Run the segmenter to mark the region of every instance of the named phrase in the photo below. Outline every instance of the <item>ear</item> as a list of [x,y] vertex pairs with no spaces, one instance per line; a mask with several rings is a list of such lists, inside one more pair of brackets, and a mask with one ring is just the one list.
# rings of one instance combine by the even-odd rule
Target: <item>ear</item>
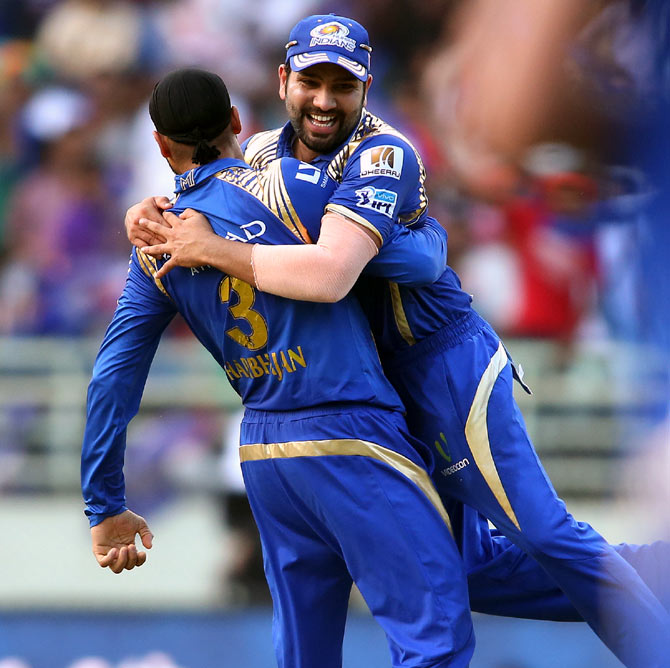
[[363,101],[363,105],[366,106],[367,104],[367,98],[368,92],[372,83],[373,79],[372,75],[368,75],[367,81],[365,83],[365,87]]
[[235,135],[241,134],[242,126],[241,121],[238,109],[233,105],[231,108],[231,118],[230,125],[231,129]]
[[284,101],[286,98],[286,85],[288,76],[286,72],[285,65],[281,64],[278,69],[279,83],[279,95],[281,100]]
[[153,131],[153,135],[155,140],[159,147],[162,157],[169,159],[172,155],[166,136],[162,135],[156,131]]

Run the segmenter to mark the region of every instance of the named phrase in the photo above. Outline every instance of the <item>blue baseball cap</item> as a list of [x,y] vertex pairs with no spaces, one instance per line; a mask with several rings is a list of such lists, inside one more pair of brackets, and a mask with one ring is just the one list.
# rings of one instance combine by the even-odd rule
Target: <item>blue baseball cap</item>
[[286,45],[287,57],[292,70],[300,71],[316,64],[330,62],[341,66],[363,82],[367,80],[372,49],[368,44],[369,38],[366,29],[355,20],[333,14],[313,15],[299,21],[290,32],[289,41]]

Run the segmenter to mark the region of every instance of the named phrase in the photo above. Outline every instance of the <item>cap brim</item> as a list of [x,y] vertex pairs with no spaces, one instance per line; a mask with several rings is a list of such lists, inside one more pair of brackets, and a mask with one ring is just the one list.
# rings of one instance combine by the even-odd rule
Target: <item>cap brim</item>
[[289,60],[292,70],[297,71],[301,71],[316,64],[325,63],[332,63],[341,66],[363,82],[367,81],[368,75],[368,71],[363,65],[336,52],[326,51],[321,51],[317,52],[308,52],[291,56]]

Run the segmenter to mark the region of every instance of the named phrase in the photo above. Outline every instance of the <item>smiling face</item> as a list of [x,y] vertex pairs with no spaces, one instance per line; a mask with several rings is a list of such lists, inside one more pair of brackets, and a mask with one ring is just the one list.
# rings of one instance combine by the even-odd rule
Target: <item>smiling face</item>
[[320,154],[329,153],[346,140],[358,123],[367,98],[367,91],[372,80],[371,75],[365,84],[340,66],[330,63],[321,63],[299,71],[286,72],[284,65],[279,67],[280,87],[280,96],[285,102],[290,121],[298,139],[294,148],[295,157],[305,161],[310,161]]

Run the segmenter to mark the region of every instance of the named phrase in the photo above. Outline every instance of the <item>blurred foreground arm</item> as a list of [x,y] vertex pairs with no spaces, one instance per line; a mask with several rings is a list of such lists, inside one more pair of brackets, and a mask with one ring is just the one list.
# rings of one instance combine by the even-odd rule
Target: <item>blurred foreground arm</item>
[[436,136],[440,137],[452,168],[461,184],[479,196],[503,194],[515,185],[510,168],[529,145],[541,138],[551,118],[564,104],[564,65],[567,52],[592,8],[581,0],[512,0],[502,3],[497,0],[472,0],[465,4],[456,22],[450,23],[443,44],[429,61],[422,80],[422,91]]

